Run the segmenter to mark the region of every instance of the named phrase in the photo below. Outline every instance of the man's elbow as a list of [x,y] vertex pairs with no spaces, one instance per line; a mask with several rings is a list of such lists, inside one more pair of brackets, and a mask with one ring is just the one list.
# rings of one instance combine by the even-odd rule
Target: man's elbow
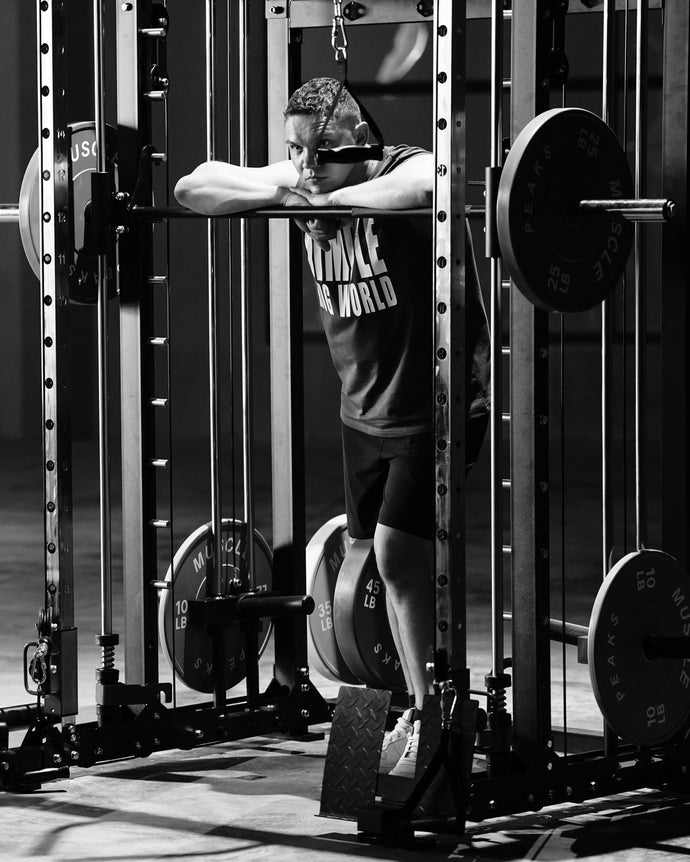
[[176,183],[174,190],[174,196],[179,204],[193,211],[202,215],[214,215],[214,203],[207,191],[205,185],[195,173],[184,176]]
[[420,185],[417,191],[417,206],[420,208],[426,208],[432,206],[433,202],[433,187],[424,183]]
[[174,196],[178,203],[185,207],[189,207],[189,200],[191,189],[190,175],[186,175],[179,179],[174,189]]
[[399,208],[425,208],[430,207],[433,203],[433,188],[426,183],[421,181],[414,184],[406,190],[401,192],[399,202]]

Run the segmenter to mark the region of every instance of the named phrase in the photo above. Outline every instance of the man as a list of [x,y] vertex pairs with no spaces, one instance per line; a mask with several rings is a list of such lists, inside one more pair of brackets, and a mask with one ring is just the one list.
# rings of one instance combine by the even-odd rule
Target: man
[[[380,769],[395,776],[414,777],[422,706],[429,687],[426,663],[434,637],[433,542],[435,518],[432,395],[433,325],[431,219],[427,218],[361,218],[345,222],[325,219],[298,221],[316,286],[321,315],[335,367],[341,379],[341,413],[348,531],[353,538],[373,539],[377,564],[386,589],[390,623],[410,697],[410,706],[384,740]],[[333,79],[319,77],[307,82],[291,96],[284,113],[289,160],[254,169],[217,162],[204,163],[178,182],[174,193],[181,204],[203,214],[214,215],[270,206],[353,206],[387,210],[426,207],[432,204],[434,157],[422,149],[407,146],[385,147],[383,160],[341,164],[318,158],[317,150],[366,145],[369,130],[353,97]],[[485,430],[487,412],[488,332],[470,245],[467,270],[469,329],[468,355],[474,358],[468,372],[468,466],[474,462]]]

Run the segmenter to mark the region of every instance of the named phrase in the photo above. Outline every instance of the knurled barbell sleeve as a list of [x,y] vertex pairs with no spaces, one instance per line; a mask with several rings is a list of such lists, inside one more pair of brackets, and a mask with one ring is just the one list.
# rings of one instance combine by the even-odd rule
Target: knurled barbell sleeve
[[243,595],[238,598],[236,610],[239,619],[269,617],[310,615],[313,611],[315,606],[314,600],[311,596],[299,595],[288,596],[264,594],[257,594],[253,595]]
[[668,199],[616,199],[602,200],[580,200],[574,208],[578,216],[609,218],[613,216],[620,217],[633,222],[658,222],[671,220],[675,218],[677,213],[677,206],[674,200]]
[[0,204],[0,223],[19,223],[19,204]]

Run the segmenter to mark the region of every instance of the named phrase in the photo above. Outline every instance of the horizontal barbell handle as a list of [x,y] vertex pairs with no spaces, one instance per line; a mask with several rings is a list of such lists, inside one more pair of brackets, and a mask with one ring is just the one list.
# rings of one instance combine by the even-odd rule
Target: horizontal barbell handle
[[[576,646],[578,645],[578,639],[582,637],[587,637],[589,633],[588,627],[567,621],[564,623],[560,620],[550,618],[549,622],[550,640]],[[503,621],[512,622],[512,612],[503,612]]]
[[677,213],[677,206],[674,200],[668,199],[610,199],[608,200],[582,200],[578,202],[575,208],[578,215],[607,217],[612,216],[617,216],[633,222],[660,222],[674,219]]
[[19,222],[19,214],[20,212],[18,204],[0,204],[0,223],[8,222],[17,223]]
[[[335,207],[321,208],[306,206],[302,207],[288,207],[264,208],[217,215],[212,218],[328,218],[332,219],[383,216],[397,217],[428,216],[434,211],[430,208],[388,210],[360,207]],[[184,207],[149,207],[136,205],[127,210],[131,216],[141,220],[160,220],[180,218],[209,218],[209,216],[197,213]]]
[[[645,637],[643,647],[645,656],[648,660],[667,658],[690,658],[690,637],[674,636],[660,636],[651,634]],[[579,638],[588,637],[589,633],[588,627],[570,622],[564,624],[561,620],[549,619],[550,640],[577,646]],[[503,619],[508,622],[512,622],[512,612],[503,612]]]
[[[220,215],[213,218],[284,218],[302,217],[317,218],[400,217],[429,217],[433,212],[431,208],[410,208],[394,210],[385,210],[361,207],[338,207],[320,208],[304,206],[298,207],[264,208]],[[576,205],[577,215],[606,217],[617,216],[636,222],[656,222],[672,220],[677,214],[677,205],[672,199],[656,199],[640,200],[613,199],[609,200],[581,200]],[[208,218],[184,207],[149,207],[136,205],[128,212],[137,219],[156,221],[179,218]],[[0,204],[0,223],[18,223],[20,218],[19,204]],[[484,217],[484,206],[470,205],[465,207],[466,217]]]

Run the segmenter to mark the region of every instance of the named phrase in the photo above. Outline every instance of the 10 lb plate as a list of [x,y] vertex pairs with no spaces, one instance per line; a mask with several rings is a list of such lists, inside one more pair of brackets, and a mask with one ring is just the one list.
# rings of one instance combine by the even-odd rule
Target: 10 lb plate
[[667,742],[690,722],[690,658],[646,658],[645,639],[650,635],[690,638],[690,578],[671,556],[657,550],[644,550],[626,555],[613,567],[600,588],[592,610],[588,641],[588,663],[596,700],[609,726],[622,738],[639,745],[652,746]]
[[[159,635],[162,647],[180,681],[190,688],[200,692],[209,693],[213,691],[212,671],[213,661],[211,641],[206,632],[188,625],[188,606],[191,599],[203,598],[206,594],[206,582],[209,564],[214,554],[211,526],[209,522],[191,533],[176,553],[165,578],[171,588],[161,590],[159,606]],[[249,573],[247,562],[247,525],[242,520],[222,519],[222,572],[228,593],[252,589],[258,591],[270,590],[272,579],[272,556],[269,546],[258,531],[254,530],[254,572]],[[245,678],[244,638],[239,622],[234,622],[226,631],[225,641],[226,669],[226,689],[232,688]],[[264,619],[259,637],[259,651],[263,652],[270,634],[270,622]]]

